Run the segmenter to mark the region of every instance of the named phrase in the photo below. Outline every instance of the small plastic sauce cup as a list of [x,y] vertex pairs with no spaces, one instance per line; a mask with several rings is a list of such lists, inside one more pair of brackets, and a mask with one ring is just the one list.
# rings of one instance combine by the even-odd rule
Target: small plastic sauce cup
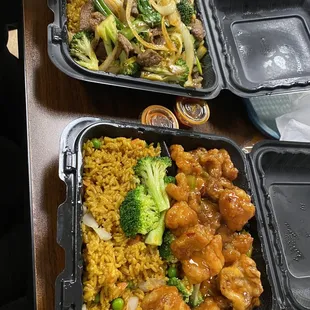
[[184,125],[190,127],[201,125],[207,122],[210,116],[210,112],[209,107],[206,101],[194,98],[190,98],[178,97],[176,102],[175,109],[175,113],[179,121]]
[[175,115],[168,109],[162,106],[158,105],[153,105],[148,107],[142,112],[141,117],[141,123],[145,125],[158,126],[162,127],[178,129],[179,127],[178,121]]

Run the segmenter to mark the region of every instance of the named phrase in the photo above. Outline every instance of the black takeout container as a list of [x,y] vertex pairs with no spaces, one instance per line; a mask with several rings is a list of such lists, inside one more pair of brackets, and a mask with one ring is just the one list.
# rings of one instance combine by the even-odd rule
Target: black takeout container
[[178,85],[149,81],[144,79],[87,70],[75,63],[71,58],[68,51],[66,20],[66,6],[67,0],[48,0],[49,7],[54,13],[54,22],[48,26],[48,52],[51,60],[61,71],[74,78],[95,83],[119,86],[123,87],[190,97],[209,99],[216,97],[222,89],[228,89],[241,97],[245,97],[310,90],[310,0],[196,0],[198,12],[204,24],[206,32],[206,43],[209,53],[204,60],[204,83],[202,89],[186,89]]
[[248,192],[256,206],[256,216],[250,222],[247,228],[254,238],[254,245],[253,256],[261,275],[264,292],[261,297],[261,305],[258,309],[262,310],[293,309],[310,309],[310,228],[308,224],[310,217],[310,144],[302,143],[291,143],[267,141],[256,144],[251,153],[246,155],[242,151],[232,140],[223,137],[179,130],[175,130],[144,126],[138,123],[128,123],[115,120],[108,120],[93,118],[81,118],[69,124],[64,131],[61,138],[59,162],[59,175],[66,185],[66,200],[58,209],[57,241],[65,251],[65,268],[56,280],[55,303],[56,310],[81,309],[83,304],[82,281],[83,261],[81,252],[82,248],[81,220],[83,212],[82,207],[82,174],[83,170],[82,147],[86,140],[101,136],[137,138],[143,139],[150,143],[164,142],[169,146],[173,144],[181,144],[187,151],[198,147],[213,148],[223,148],[227,150],[239,172],[239,176],[234,183]]

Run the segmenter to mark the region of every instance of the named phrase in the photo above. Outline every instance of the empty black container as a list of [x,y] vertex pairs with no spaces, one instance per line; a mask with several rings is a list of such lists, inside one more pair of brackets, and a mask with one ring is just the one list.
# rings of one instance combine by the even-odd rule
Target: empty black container
[[196,0],[198,10],[206,30],[206,43],[210,54],[204,59],[204,82],[202,90],[185,89],[178,85],[149,81],[143,79],[86,70],[75,63],[71,58],[68,52],[66,20],[66,6],[67,0],[48,0],[49,6],[54,13],[55,18],[53,24],[48,25],[48,50],[50,58],[57,67],[65,73],[75,78],[92,82],[158,92],[170,94],[208,99],[216,97],[222,89],[228,89],[239,96],[248,97],[268,94],[310,90],[310,0]]
[[309,89],[310,81],[310,39],[309,35],[310,17],[310,0],[258,0],[254,1],[248,0],[209,0],[206,4],[207,15],[212,16],[210,23],[220,57],[220,61],[228,88],[242,96],[246,95],[279,93]]
[[66,183],[67,195],[65,202],[58,208],[58,217],[57,238],[58,242],[64,249],[66,254],[65,269],[58,277],[56,281],[55,304],[57,310],[81,309],[83,303],[82,296],[82,278],[83,264],[81,251],[82,243],[81,229],[82,207],[82,145],[87,140],[99,136],[140,138],[150,142],[160,142],[165,141],[168,146],[175,143],[182,144],[186,150],[191,150],[201,146],[207,148],[225,148],[229,153],[235,165],[240,172],[235,184],[246,190],[251,195],[256,207],[256,217],[250,221],[249,229],[255,241],[253,255],[261,274],[264,291],[261,297],[261,305],[258,309],[262,310],[291,309],[310,309],[310,296],[309,292],[310,282],[310,229],[308,224],[310,216],[310,144],[304,144],[273,142],[266,141],[255,146],[251,154],[245,155],[237,145],[229,139],[222,137],[178,130],[172,130],[143,126],[137,123],[129,123],[91,118],[81,118],[68,125],[64,131],[61,139],[59,163],[59,176]]

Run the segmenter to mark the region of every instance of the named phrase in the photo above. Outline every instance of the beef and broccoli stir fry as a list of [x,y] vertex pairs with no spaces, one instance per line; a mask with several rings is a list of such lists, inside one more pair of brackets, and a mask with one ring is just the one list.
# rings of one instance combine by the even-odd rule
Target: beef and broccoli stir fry
[[74,6],[74,2],[79,0],[71,0],[68,4],[69,51],[72,57],[77,63],[87,69],[144,78],[150,80],[178,84],[185,87],[194,88],[201,88],[203,80],[203,67],[202,60],[207,52],[204,39],[205,33],[202,22],[198,17],[192,0],[89,0],[80,7],[80,12],[77,19],[78,5]]

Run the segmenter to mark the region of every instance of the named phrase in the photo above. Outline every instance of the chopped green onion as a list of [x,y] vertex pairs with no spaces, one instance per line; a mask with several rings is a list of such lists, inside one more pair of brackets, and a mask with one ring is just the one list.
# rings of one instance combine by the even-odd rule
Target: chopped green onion
[[130,289],[134,289],[135,287],[134,283],[132,282],[134,281],[129,281],[127,285],[127,288]]
[[196,55],[196,64],[199,74],[202,75],[203,74],[202,69],[202,67],[199,59]]

